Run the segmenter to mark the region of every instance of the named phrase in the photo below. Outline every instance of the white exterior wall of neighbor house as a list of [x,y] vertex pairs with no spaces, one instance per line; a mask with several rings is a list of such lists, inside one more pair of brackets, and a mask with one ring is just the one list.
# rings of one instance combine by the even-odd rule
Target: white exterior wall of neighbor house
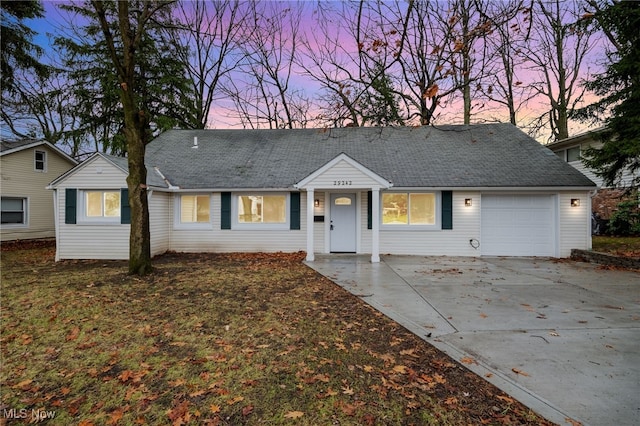
[[119,223],[107,224],[90,224],[82,223],[79,219],[77,224],[65,224],[65,188],[74,188],[81,190],[95,189],[110,190],[117,190],[127,187],[125,173],[101,157],[95,157],[91,163],[69,175],[57,188],[58,225],[57,259],[128,259],[128,253],[130,225],[123,225]]
[[[52,200],[52,192],[46,189],[47,185],[58,176],[72,168],[74,164],[62,157],[56,152],[45,145],[40,145],[36,147],[15,152],[0,157],[1,193],[3,197],[27,198],[27,212],[26,225],[2,225],[0,232],[1,241],[24,239],[53,238],[55,236],[54,215]],[[35,171],[34,158],[36,150],[46,152],[46,171]]]

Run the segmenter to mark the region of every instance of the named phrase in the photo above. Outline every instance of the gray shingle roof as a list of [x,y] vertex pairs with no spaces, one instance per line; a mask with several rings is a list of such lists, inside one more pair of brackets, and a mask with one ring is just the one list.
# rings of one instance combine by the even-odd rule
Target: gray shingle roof
[[[158,181],[154,166],[158,169],[171,184],[184,189],[289,188],[343,152],[398,187],[587,187],[596,185],[546,148],[511,124],[484,124],[468,126],[457,126],[381,128],[302,129],[296,130],[171,130],[159,136],[147,146],[146,162],[150,185]],[[198,137],[198,148],[193,148],[194,137]]]

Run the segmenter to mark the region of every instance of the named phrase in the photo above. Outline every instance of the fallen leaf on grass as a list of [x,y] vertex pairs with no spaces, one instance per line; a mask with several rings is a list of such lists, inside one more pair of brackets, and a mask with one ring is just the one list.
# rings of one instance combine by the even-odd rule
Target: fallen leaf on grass
[[240,402],[244,400],[244,397],[240,396],[236,396],[229,400],[227,400],[227,404],[230,405],[237,404],[235,403]]
[[71,341],[75,340],[79,336],[80,330],[81,329],[77,326],[74,326],[67,335],[65,339],[67,341]]
[[393,371],[397,373],[404,374],[408,373],[407,372],[407,367],[403,365],[397,365],[393,367]]
[[250,405],[249,406],[245,406],[242,411],[242,415],[246,417],[246,416],[250,415],[253,411],[254,407]]
[[295,419],[302,417],[304,414],[303,412],[299,411],[290,411],[284,415],[284,418]]
[[354,394],[354,390],[348,385],[346,385],[342,387],[342,393],[348,395],[352,395]]
[[443,402],[447,405],[454,405],[458,403],[458,401],[456,397],[452,396],[448,398]]
[[24,380],[13,386],[11,387],[14,389],[20,389],[24,390],[27,386],[33,382],[33,380],[31,379],[26,379],[28,380]]
[[502,401],[510,404],[514,402],[514,399],[510,398],[510,397],[498,395],[497,398]]
[[520,375],[527,377],[531,376],[527,373],[517,368],[512,368],[512,371],[517,374]]
[[212,413],[219,413],[221,411],[221,407],[220,406],[215,404],[211,404],[209,408]]

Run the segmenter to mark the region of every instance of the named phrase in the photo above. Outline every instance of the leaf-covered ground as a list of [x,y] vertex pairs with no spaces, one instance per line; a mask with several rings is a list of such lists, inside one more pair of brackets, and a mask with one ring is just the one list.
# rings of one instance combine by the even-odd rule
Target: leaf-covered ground
[[2,355],[0,422],[30,422],[33,412],[49,418],[48,424],[80,425],[189,424],[234,425],[248,424],[323,425],[408,425],[549,424],[518,402],[303,264],[301,254],[167,254],[154,260],[155,272],[144,279],[126,275],[126,262],[102,261],[77,261],[53,262],[54,250],[51,244],[2,245],[1,351]]
[[594,251],[595,251],[613,254],[618,256],[633,257],[640,258],[640,237],[621,237],[599,236],[592,236],[592,246]]

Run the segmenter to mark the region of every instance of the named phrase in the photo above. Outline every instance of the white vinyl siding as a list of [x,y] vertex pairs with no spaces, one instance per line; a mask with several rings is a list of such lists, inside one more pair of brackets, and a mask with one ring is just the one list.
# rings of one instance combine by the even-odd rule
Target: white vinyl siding
[[[40,145],[36,147],[0,156],[0,175],[1,183],[0,190],[3,197],[27,199],[26,225],[0,226],[0,236],[2,241],[21,239],[55,238],[53,198],[52,192],[45,187],[58,176],[64,173],[73,167],[73,163],[45,145]],[[46,153],[46,171],[34,171],[35,149]]]
[[379,183],[371,177],[366,175],[362,171],[345,161],[340,161],[331,168],[313,179],[313,186],[319,188],[329,188],[335,190],[343,190],[347,191],[353,188],[371,187],[372,186],[379,187]]
[[[436,256],[479,256],[480,252],[469,244],[472,239],[479,240],[480,222],[480,194],[471,192],[453,192],[452,209],[453,230],[421,230],[417,229],[411,232],[386,228],[380,230],[380,254],[389,253],[407,255]],[[370,240],[371,230],[366,230],[366,208],[364,216],[363,250],[370,250]],[[464,198],[473,198],[472,206],[468,207],[464,206]],[[441,209],[439,203],[437,209]],[[366,206],[366,199],[363,204]]]
[[[306,209],[301,208],[301,230],[279,229],[243,229],[221,230],[221,201],[220,193],[212,193],[212,205],[214,206],[211,210],[212,229],[206,230],[171,229],[170,250],[181,252],[293,252],[305,250],[306,246]],[[306,192],[301,192],[301,207],[306,204]],[[287,203],[287,217],[289,207]],[[255,224],[245,224],[250,226]]]
[[151,245],[151,252],[152,256],[164,253],[169,249],[172,225],[172,213],[173,209],[172,205],[173,195],[171,194],[155,191],[153,191],[149,198],[150,225]]
[[[59,237],[57,258],[62,259],[129,259],[129,244],[130,224],[120,224],[119,220],[109,224],[82,222],[80,214],[78,214],[78,224],[65,224],[65,188],[77,188],[80,195],[86,190],[93,190],[101,188],[119,189],[127,187],[126,174],[120,169],[101,157],[97,156],[82,165],[60,183],[57,187],[59,213],[58,217]],[[77,205],[77,213],[81,213],[83,203],[79,199]]]
[[[589,192],[572,192],[570,193],[561,193],[558,198],[559,212],[559,257],[569,257],[572,248],[588,249],[592,249],[591,230],[591,203]],[[580,206],[574,207],[571,206],[571,199],[580,199]]]

